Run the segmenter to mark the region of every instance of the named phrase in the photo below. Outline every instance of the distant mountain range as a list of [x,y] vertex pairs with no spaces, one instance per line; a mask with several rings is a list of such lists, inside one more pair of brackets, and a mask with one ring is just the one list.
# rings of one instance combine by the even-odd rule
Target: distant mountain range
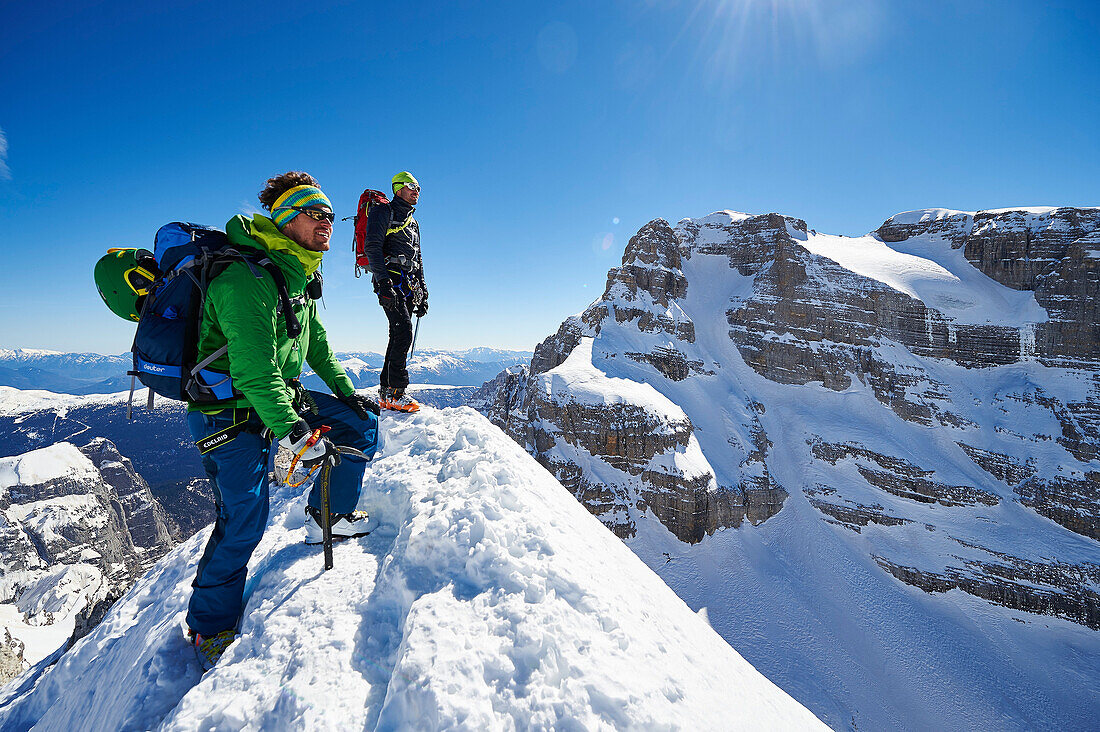
[[[108,355],[89,353],[67,353],[33,349],[0,349],[0,386],[8,386],[23,390],[41,390],[74,395],[107,394],[128,390],[131,380],[127,373],[132,367],[130,354]],[[479,347],[457,351],[426,350],[415,353],[409,367],[411,380],[415,384],[466,386],[479,386],[510,366],[528,363],[533,353],[526,351],[512,351]],[[338,352],[337,357],[344,365],[357,389],[376,387],[384,356],[374,352]],[[323,388],[323,383],[308,369],[303,374],[303,382],[313,388]]]
[[[445,385],[479,387],[503,370],[516,365],[528,363],[533,354],[529,351],[515,351],[484,348],[473,348],[459,351],[426,350],[414,353],[409,365],[410,379],[413,384]],[[384,361],[384,355],[371,352],[337,352],[337,356],[357,389],[377,387],[379,374]],[[323,388],[323,383],[308,369],[303,373],[302,382],[313,388]]]
[[39,389],[58,393],[79,395],[111,393],[129,389],[130,378],[125,374],[132,366],[130,354],[116,355],[105,355],[89,353],[65,353],[33,349],[0,349],[0,386],[9,386],[24,390]]

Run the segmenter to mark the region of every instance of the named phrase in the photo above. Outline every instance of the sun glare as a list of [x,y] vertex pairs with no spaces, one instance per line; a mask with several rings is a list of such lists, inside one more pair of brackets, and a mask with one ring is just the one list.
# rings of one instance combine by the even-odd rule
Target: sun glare
[[699,61],[714,80],[728,79],[751,63],[754,68],[796,54],[806,54],[817,62],[828,65],[843,64],[855,59],[872,40],[881,22],[881,0],[696,0],[691,6],[674,44],[677,48],[692,47]]

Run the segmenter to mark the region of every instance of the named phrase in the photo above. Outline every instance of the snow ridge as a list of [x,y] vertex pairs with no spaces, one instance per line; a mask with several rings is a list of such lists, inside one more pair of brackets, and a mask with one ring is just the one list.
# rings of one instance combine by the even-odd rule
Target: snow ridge
[[324,573],[319,550],[302,545],[304,499],[297,490],[277,489],[268,530],[253,558],[241,634],[215,669],[202,676],[180,631],[194,568],[208,534],[203,531],[165,557],[120,600],[100,625],[48,670],[43,662],[0,692],[0,728],[74,729],[462,728],[466,729],[617,728],[821,729],[813,716],[751,667],[627,548],[514,443],[469,408],[438,410],[425,407],[418,415],[383,420],[384,445],[367,472],[361,505],[381,522],[369,537],[336,545],[334,570]]

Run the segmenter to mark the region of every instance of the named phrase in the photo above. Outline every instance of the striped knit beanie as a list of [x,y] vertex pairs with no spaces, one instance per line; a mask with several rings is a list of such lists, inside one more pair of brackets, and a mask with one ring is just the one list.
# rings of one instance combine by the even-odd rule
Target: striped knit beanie
[[296,216],[301,212],[291,207],[325,206],[331,211],[333,206],[327,197],[318,187],[307,185],[299,185],[284,192],[274,203],[271,210],[273,221],[280,230]]

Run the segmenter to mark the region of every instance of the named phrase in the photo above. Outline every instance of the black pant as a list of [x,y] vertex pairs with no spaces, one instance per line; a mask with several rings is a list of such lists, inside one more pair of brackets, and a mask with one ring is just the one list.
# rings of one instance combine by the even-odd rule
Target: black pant
[[411,308],[411,299],[399,296],[395,299],[393,308],[383,308],[389,321],[389,341],[380,377],[380,386],[404,390],[410,382],[407,367],[407,358],[413,335]]

